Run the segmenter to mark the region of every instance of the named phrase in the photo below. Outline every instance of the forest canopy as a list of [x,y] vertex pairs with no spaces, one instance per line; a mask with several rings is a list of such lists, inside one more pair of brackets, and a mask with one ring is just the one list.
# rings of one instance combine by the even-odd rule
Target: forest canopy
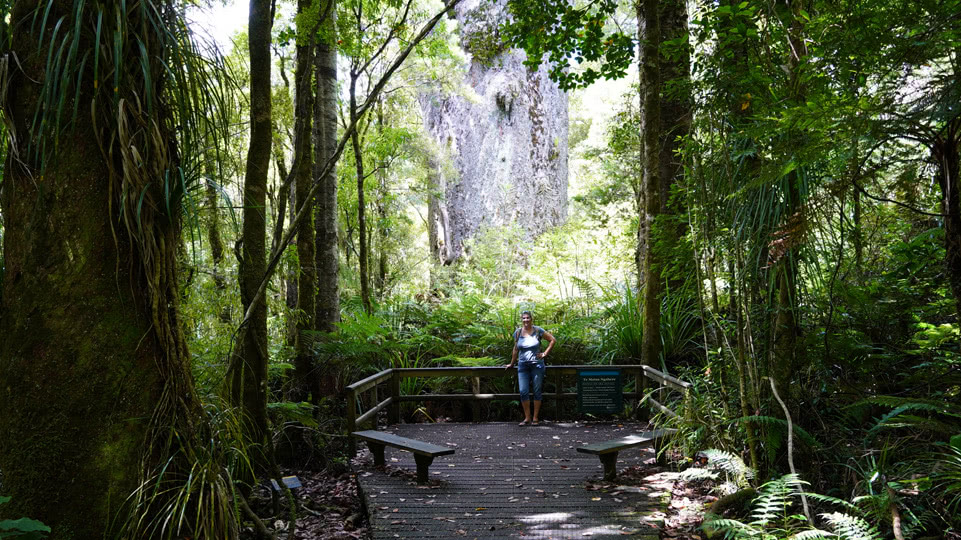
[[[506,365],[523,310],[558,339],[549,366],[646,365],[693,384],[688,396],[668,398],[674,417],[643,403],[622,413],[679,430],[669,443],[681,468],[706,450],[751,490],[773,480],[788,498],[805,482],[817,511],[757,522],[722,516],[713,524],[738,538],[832,538],[961,539],[961,0],[576,0],[251,0],[243,23],[226,42],[209,36],[218,7],[176,0],[17,0],[0,3],[0,156],[0,518],[23,518],[23,538],[236,538],[279,533],[258,518],[258,488],[287,470],[349,471],[354,408],[347,386],[386,369]],[[395,413],[402,422],[514,419],[518,400],[477,405],[402,402]],[[403,395],[479,393],[452,377],[403,380]],[[518,391],[511,379],[484,380],[493,396]]]

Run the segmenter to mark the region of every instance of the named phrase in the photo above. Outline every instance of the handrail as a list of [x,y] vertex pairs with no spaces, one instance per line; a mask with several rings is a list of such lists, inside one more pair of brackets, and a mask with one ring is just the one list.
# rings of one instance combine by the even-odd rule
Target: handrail
[[[513,376],[516,370],[508,370],[501,366],[465,366],[460,367],[402,368],[389,368],[347,386],[347,420],[349,432],[357,431],[357,426],[375,418],[380,411],[388,409],[388,422],[394,423],[399,422],[400,403],[416,401],[472,401],[475,418],[479,416],[480,401],[501,400],[514,400],[518,398],[518,393],[501,394],[480,392],[480,378]],[[633,365],[547,365],[547,372],[554,376],[576,375],[580,371],[599,371],[617,369],[636,376],[636,392],[625,392],[623,397],[640,399],[644,397],[644,377],[650,379],[666,387],[680,391],[686,396],[692,385],[649,366]],[[471,381],[471,392],[458,394],[400,395],[400,382],[402,378],[470,377]],[[359,397],[365,392],[375,389],[384,382],[389,383],[389,395],[358,415]],[[557,391],[551,394],[544,393],[544,397],[557,401],[576,399],[577,393],[563,392],[562,385],[556,384]],[[676,413],[661,403],[648,396],[646,400],[652,407],[672,417],[677,417]],[[354,439],[350,438],[351,454],[355,452]]]

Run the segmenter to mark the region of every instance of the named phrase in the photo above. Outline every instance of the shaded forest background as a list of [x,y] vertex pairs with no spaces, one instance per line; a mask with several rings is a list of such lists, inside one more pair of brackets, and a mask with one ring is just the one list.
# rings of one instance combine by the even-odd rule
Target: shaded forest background
[[[348,466],[344,386],[385,368],[506,364],[522,309],[558,338],[553,365],[645,363],[695,384],[690,398],[672,404],[681,416],[653,420],[679,429],[672,446],[689,461],[702,449],[724,464],[737,494],[775,479],[785,502],[804,479],[817,511],[802,519],[800,507],[737,534],[781,538],[820,527],[829,538],[961,538],[961,82],[961,3],[956,0],[559,1],[349,0],[251,1],[248,26],[222,51],[197,28],[198,6],[176,2],[1,1],[0,103],[5,140],[0,208],[0,517],[33,517],[53,527],[50,538],[240,537],[254,485],[289,466],[342,472]],[[564,222],[536,233],[519,220],[486,221],[454,252],[442,224],[472,148],[456,148],[425,127],[425,95],[475,98],[470,73],[504,70],[522,49],[528,58],[523,77],[544,69],[570,101],[565,148],[570,170]],[[464,419],[460,407],[409,405],[403,420]],[[409,382],[407,394],[456,391],[463,381]],[[518,409],[516,403],[484,406],[487,420],[508,420]],[[506,126],[512,110],[496,98],[491,109]],[[535,195],[519,204],[536,207],[548,198]],[[468,33],[473,19],[497,22]],[[516,195],[519,183],[499,186]]]

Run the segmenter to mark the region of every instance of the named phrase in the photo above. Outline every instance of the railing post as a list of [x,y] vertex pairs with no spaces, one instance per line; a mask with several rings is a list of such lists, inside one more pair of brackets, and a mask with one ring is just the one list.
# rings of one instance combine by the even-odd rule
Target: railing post
[[480,422],[481,410],[481,405],[477,395],[480,394],[480,377],[475,375],[471,376],[471,388],[473,396],[471,409],[472,413],[472,420],[475,422]]
[[392,370],[389,382],[390,395],[391,401],[388,410],[388,422],[391,424],[395,424],[400,422],[400,404],[399,400],[400,394],[400,376],[398,370]]
[[356,443],[352,434],[356,429],[357,408],[356,405],[356,391],[352,388],[348,388],[347,393],[347,424],[349,451],[350,456],[352,457],[356,456]]
[[635,386],[638,394],[637,401],[637,408],[636,415],[639,420],[649,420],[651,416],[649,409],[642,409],[641,404],[646,393],[647,383],[647,379],[642,366],[636,373],[636,377]]
[[553,377],[555,386],[555,405],[554,420],[557,421],[561,418],[560,404],[562,399],[563,390],[562,379],[562,369],[555,369],[556,375],[557,376]]

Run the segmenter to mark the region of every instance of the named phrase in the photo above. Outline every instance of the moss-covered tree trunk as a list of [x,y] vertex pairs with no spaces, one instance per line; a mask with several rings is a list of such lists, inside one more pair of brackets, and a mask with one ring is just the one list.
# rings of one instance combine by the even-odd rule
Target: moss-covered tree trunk
[[[297,225],[298,282],[297,293],[297,306],[298,312],[295,339],[295,381],[292,399],[296,401],[304,401],[309,394],[315,402],[320,398],[310,339],[306,332],[314,330],[315,302],[316,296],[315,237],[313,211],[309,212]],[[301,24],[298,28],[298,38],[296,50],[294,152],[296,209],[313,206],[314,198],[308,198],[312,176],[312,157],[311,130],[314,101],[311,87],[313,68],[312,56],[313,52],[312,35],[315,24],[308,24],[306,28]],[[298,13],[303,21],[303,15],[310,7],[311,0],[298,0]]]
[[317,194],[315,221],[316,233],[316,247],[315,256],[317,271],[318,291],[315,322],[317,330],[327,332],[335,331],[335,323],[340,320],[339,281],[337,176],[335,167],[331,167],[326,175],[320,177],[326,163],[334,156],[337,146],[337,81],[335,17],[337,1],[330,0],[321,3],[324,17],[316,46],[315,67],[317,90],[313,129],[314,135],[314,181],[321,184]]
[[661,88],[658,50],[661,42],[657,0],[638,0],[637,7],[639,49],[640,125],[642,166],[640,187],[637,203],[639,214],[638,236],[636,260],[638,267],[639,285],[643,293],[643,330],[641,360],[644,365],[658,365],[661,351],[660,326],[660,298],[662,290],[660,275],[660,264],[654,244],[653,230],[655,221],[661,209],[660,158],[661,135],[660,122],[660,92]]
[[[267,0],[250,0],[248,40],[250,63],[250,137],[243,194],[242,246],[240,252],[239,280],[242,306],[246,314],[237,337],[233,355],[230,361],[228,381],[231,402],[242,409],[247,417],[246,434],[249,443],[267,445],[266,391],[268,354],[267,349],[267,307],[264,301],[255,302],[260,285],[266,274],[266,192],[272,140],[270,79],[271,65],[270,49],[271,37],[271,2]],[[267,463],[260,461],[258,465],[263,468]]]
[[[22,1],[13,6],[7,70],[0,75],[9,85],[0,107],[12,133],[0,198],[0,210],[4,217],[3,258],[6,267],[0,307],[0,464],[3,475],[3,494],[14,498],[0,509],[0,515],[41,519],[53,528],[51,540],[101,538],[115,523],[122,506],[148,470],[164,458],[165,447],[160,438],[174,430],[189,438],[198,410],[188,364],[189,358],[179,320],[176,255],[180,231],[178,211],[163,209],[163,171],[177,173],[171,118],[160,99],[165,85],[160,65],[165,53],[142,10],[107,1],[94,6],[52,1],[46,16],[37,16],[38,7],[47,9],[47,2]],[[110,53],[139,63],[137,45],[115,25],[136,26],[143,44],[153,52],[143,65],[155,78],[147,83],[134,72],[117,73],[108,96],[89,70],[81,71],[66,103],[77,101],[81,112],[65,130],[36,122],[35,111],[54,111],[57,97],[42,86],[57,74],[45,66],[51,48],[74,40],[77,58],[98,55],[93,33],[98,12],[115,18],[103,23],[103,31],[119,37]],[[136,147],[142,168],[131,172],[123,167]],[[137,227],[132,226],[131,190],[141,202]],[[62,28],[58,40],[51,40],[56,25]],[[155,12],[171,15],[163,4]],[[91,102],[99,104],[92,116]]]

